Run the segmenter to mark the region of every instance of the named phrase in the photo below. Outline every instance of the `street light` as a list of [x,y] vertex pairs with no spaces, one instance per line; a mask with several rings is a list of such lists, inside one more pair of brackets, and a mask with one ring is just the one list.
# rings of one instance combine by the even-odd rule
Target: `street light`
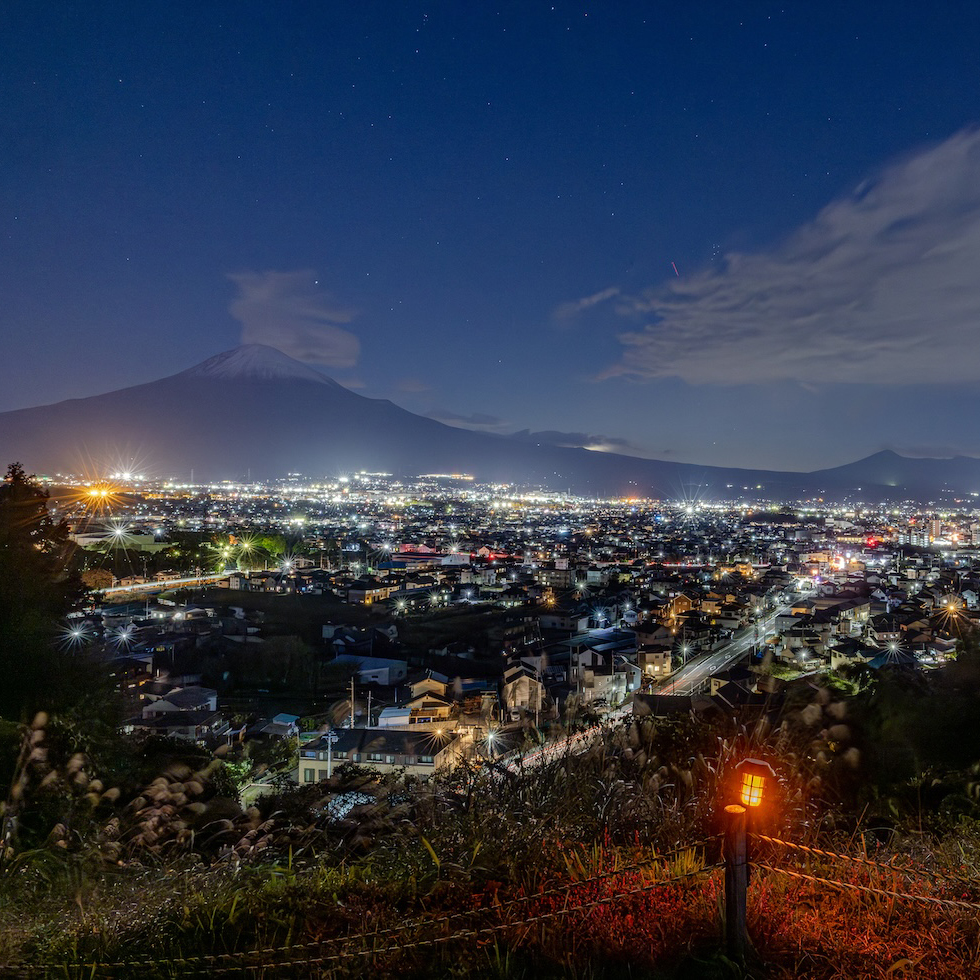
[[62,644],[67,648],[72,649],[76,649],[84,645],[91,637],[84,627],[80,626],[68,626],[62,632]]
[[769,763],[756,759],[745,759],[735,767],[740,777],[739,792],[740,803],[727,805],[725,809],[727,820],[724,844],[725,872],[726,941],[728,955],[737,962],[743,962],[748,942],[746,919],[748,873],[747,814],[762,805],[767,781],[776,777]]
[[751,808],[757,808],[762,804],[767,780],[775,780],[775,774],[771,766],[762,760],[754,759],[746,759],[737,765],[736,770],[740,775],[740,787],[739,791],[740,801],[743,806]]
[[332,778],[333,760],[333,744],[338,740],[339,735],[330,728],[323,737],[327,744],[327,776],[328,780]]

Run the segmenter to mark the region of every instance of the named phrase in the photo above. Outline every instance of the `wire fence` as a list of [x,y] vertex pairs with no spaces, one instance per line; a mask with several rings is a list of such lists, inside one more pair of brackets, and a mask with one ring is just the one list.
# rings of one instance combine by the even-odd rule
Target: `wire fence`
[[980,911],[980,904],[972,902],[939,898],[933,896],[919,895],[834,879],[778,867],[764,863],[755,863],[753,867],[780,875],[828,886],[843,891],[853,891],[906,901],[929,904],[936,906],[971,911]]
[[[758,834],[748,834],[751,839],[809,858],[818,858],[829,862],[838,861],[892,878],[925,879],[938,884],[946,884],[976,891],[980,888],[980,879],[972,879],[904,865],[876,862],[866,857],[847,854]],[[980,911],[980,902],[918,894],[870,884],[863,884],[761,861],[754,861],[753,867],[779,875],[807,881],[839,890],[858,892],[916,903],[973,912]]]
[[[439,916],[416,918],[386,929],[344,934],[306,943],[183,957],[162,956],[105,961],[81,959],[71,967],[0,963],[0,976],[17,980],[53,976],[94,977],[121,971],[154,971],[165,961],[168,976],[206,974],[210,976],[240,973],[244,970],[260,970],[270,973],[286,968],[336,965],[355,958],[378,957],[471,939],[481,940],[511,929],[523,929],[574,914],[583,913],[649,891],[709,875],[723,867],[723,863],[703,864],[704,853],[717,838],[708,838],[693,844],[653,855],[649,858],[582,878],[564,881],[562,885],[501,902]],[[656,873],[653,879],[577,904],[571,904],[544,913],[510,919],[471,929],[452,928],[451,932],[399,942],[381,942],[407,934],[437,931],[471,920],[510,913],[529,903],[560,896],[631,874]],[[696,860],[701,866],[690,870],[660,875],[674,860]]]
[[[646,883],[577,905],[573,905],[532,916],[469,930],[455,931],[447,935],[416,940],[405,943],[393,944],[380,948],[368,947],[354,951],[346,950],[342,952],[316,956],[307,956],[299,960],[287,961],[283,965],[328,965],[353,957],[379,956],[407,950],[417,949],[470,939],[486,938],[509,929],[519,928],[524,929],[568,915],[584,912],[657,888],[706,875],[722,868],[724,864],[718,863],[696,870],[675,875],[665,879]],[[372,934],[345,937],[343,941],[348,942],[369,938]],[[440,920],[429,920],[428,926],[438,925],[454,917],[450,916]],[[212,970],[213,974],[228,973],[230,968],[218,967]]]
[[894,863],[895,859],[886,864],[874,861],[865,857],[850,855],[825,849],[783,840],[769,836],[754,833],[747,835],[752,839],[807,855],[846,862],[883,871],[896,872],[913,877],[928,879],[937,882],[946,882],[972,888],[980,888],[980,879],[972,879]]
[[[155,973],[164,965],[169,977],[197,975],[224,976],[259,972],[267,976],[297,968],[331,968],[385,958],[466,941],[478,943],[512,930],[526,930],[570,916],[587,916],[593,910],[657,889],[704,878],[724,867],[722,863],[705,863],[719,838],[706,839],[618,867],[576,878],[518,897],[445,914],[411,918],[395,926],[336,935],[309,942],[182,957],[168,955],[104,961],[80,956],[74,963],[58,966],[0,962],[0,976],[14,980],[34,980],[39,977],[88,978],[138,972]],[[773,853],[767,860],[753,860],[752,868],[825,888],[973,914],[980,912],[980,901],[915,893],[897,886],[902,881],[926,880],[980,894],[980,880],[896,863],[897,858],[885,863],[861,855],[849,854],[754,833],[747,836]],[[866,881],[860,882],[817,872],[807,864],[787,866],[795,858],[812,865],[838,862],[867,873]],[[643,876],[643,880],[575,903],[573,894],[632,874]],[[529,904],[559,897],[567,899],[561,907],[531,915],[521,914]]]

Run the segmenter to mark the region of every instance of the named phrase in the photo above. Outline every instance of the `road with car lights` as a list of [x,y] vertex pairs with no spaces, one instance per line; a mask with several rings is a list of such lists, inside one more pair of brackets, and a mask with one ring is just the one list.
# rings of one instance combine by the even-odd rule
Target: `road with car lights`
[[[777,617],[788,613],[796,604],[809,598],[816,593],[808,592],[788,603],[778,607],[747,628],[722,648],[691,659],[654,693],[666,695],[677,695],[693,693],[708,683],[710,676],[729,667],[743,659],[755,646],[763,642],[773,627]],[[515,751],[497,760],[509,771],[516,771],[523,767],[536,766],[560,759],[567,755],[582,752],[611,723],[625,720],[632,716],[632,704],[627,704],[610,713],[605,722],[546,743],[529,751]]]
[[796,604],[810,598],[815,592],[808,592],[790,602],[777,608],[754,624],[745,628],[741,636],[734,637],[731,642],[719,649],[691,659],[677,671],[660,687],[652,693],[660,695],[678,695],[695,693],[708,683],[711,676],[739,662],[756,646],[765,642],[766,637],[773,628],[776,618],[789,613]]
[[100,594],[109,595],[134,592],[149,593],[183,587],[191,587],[218,582],[229,577],[228,571],[218,574],[208,575],[132,584],[123,586],[119,586],[98,590]]

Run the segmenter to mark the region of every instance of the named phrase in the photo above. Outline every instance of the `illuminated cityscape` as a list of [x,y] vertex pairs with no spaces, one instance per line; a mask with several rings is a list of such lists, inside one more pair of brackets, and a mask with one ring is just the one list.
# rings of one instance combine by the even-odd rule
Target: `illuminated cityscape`
[[0,979],[23,980],[568,980],[956,980],[980,976],[980,183],[980,5],[578,2],[141,3],[0,3],[0,813]]
[[[58,505],[82,551],[83,574],[102,587],[105,608],[85,617],[85,635],[130,662],[143,660],[143,681],[167,676],[154,656],[162,631],[181,632],[188,617],[211,619],[206,639],[237,641],[251,594],[318,597],[326,630],[391,628],[383,647],[403,679],[411,666],[424,669],[432,650],[399,639],[399,621],[414,626],[428,619],[461,617],[467,631],[486,629],[478,649],[464,645],[473,664],[482,659],[484,726],[564,721],[571,689],[605,716],[635,693],[700,695],[732,683],[725,671],[744,661],[783,681],[844,665],[907,661],[934,668],[955,654],[957,638],[975,625],[980,589],[974,566],[980,559],[980,508],[934,511],[910,502],[900,507],[627,500],[597,501],[507,486],[482,486],[459,476],[426,476],[407,483],[384,474],[358,473],[332,481],[308,481],[296,473],[269,487],[253,485],[178,486],[137,481],[67,487]],[[498,700],[508,668],[517,667],[538,686],[532,704]],[[742,696],[760,691],[760,678],[747,673],[736,686]],[[315,714],[312,691],[280,691]],[[373,704],[401,707],[395,691],[386,683]],[[317,661],[328,665],[339,650],[336,642],[319,648]],[[589,649],[591,679],[585,688],[578,650]],[[228,626],[228,609],[240,607],[238,621]],[[721,651],[702,671],[691,665]],[[124,650],[118,641],[120,619],[126,620]],[[458,698],[443,722],[460,711]]]

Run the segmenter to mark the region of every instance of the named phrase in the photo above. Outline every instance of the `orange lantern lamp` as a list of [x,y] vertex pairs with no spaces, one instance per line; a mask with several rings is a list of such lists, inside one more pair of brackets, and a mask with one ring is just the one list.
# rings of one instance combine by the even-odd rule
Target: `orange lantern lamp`
[[742,805],[750,809],[758,808],[763,803],[767,780],[775,780],[775,773],[771,766],[762,760],[754,759],[746,759],[735,768],[740,775],[739,792],[739,798]]

